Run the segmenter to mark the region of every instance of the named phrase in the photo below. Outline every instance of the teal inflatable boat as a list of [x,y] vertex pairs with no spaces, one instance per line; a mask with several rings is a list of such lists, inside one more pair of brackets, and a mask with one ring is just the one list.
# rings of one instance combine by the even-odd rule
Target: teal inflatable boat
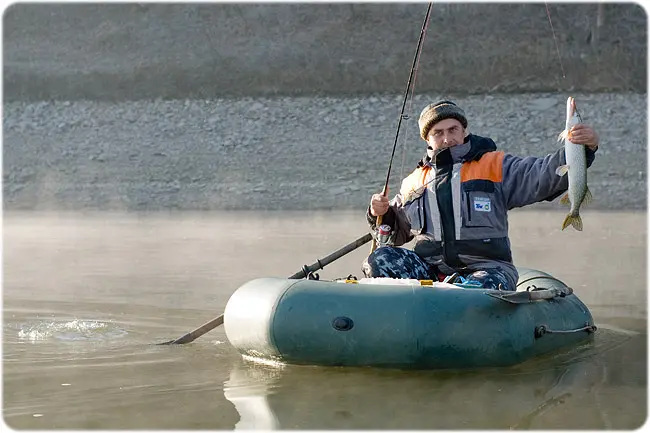
[[421,369],[502,366],[517,364],[530,358],[576,344],[590,337],[596,329],[591,313],[571,289],[561,281],[544,272],[519,268],[518,291],[511,292],[462,287],[454,284],[426,281],[377,278],[372,279],[329,281],[303,279],[261,278],[245,283],[229,298],[224,315],[224,326],[229,341],[245,357],[286,363],[331,366],[372,366]]

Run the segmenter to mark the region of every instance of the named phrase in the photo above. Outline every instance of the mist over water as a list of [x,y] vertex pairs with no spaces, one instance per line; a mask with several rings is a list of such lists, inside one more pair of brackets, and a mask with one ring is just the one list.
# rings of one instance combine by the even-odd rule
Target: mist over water
[[[356,239],[367,231],[362,214],[350,212],[233,212],[164,214],[74,213],[6,213],[4,220],[4,417],[10,427],[24,429],[114,429],[118,428],[175,429],[420,429],[555,428],[626,429],[639,427],[646,418],[646,213],[585,211],[583,233],[559,229],[564,213],[549,211],[512,211],[510,221],[514,257],[517,265],[541,269],[567,282],[590,309],[599,328],[593,341],[509,368],[462,371],[413,371],[268,365],[244,359],[231,347],[221,326],[186,346],[158,346],[154,344],[180,336],[222,313],[229,296],[245,281],[264,276],[286,277]],[[321,279],[360,274],[360,265],[370,246],[365,245],[321,270]]]

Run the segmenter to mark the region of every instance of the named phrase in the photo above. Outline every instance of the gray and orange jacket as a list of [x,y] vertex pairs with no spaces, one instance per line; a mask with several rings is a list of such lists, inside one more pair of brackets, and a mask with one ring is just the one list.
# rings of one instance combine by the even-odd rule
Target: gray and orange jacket
[[[449,275],[456,271],[468,273],[483,269],[502,268],[514,289],[519,274],[513,264],[508,229],[507,210],[543,201],[551,201],[568,189],[568,176],[558,176],[555,169],[566,164],[564,146],[543,158],[529,157],[521,158],[496,150],[496,146],[492,139],[471,134],[465,139],[470,141],[470,151],[455,164],[448,148],[434,154],[432,158],[424,158],[417,167],[402,183],[399,194],[395,196],[388,211],[382,219],[382,223],[390,225],[393,230],[393,242],[397,247],[415,239],[414,251],[428,263],[435,266],[439,272]],[[376,219],[367,210],[367,218],[373,233],[376,229]],[[587,167],[595,160],[595,152],[587,149]]]

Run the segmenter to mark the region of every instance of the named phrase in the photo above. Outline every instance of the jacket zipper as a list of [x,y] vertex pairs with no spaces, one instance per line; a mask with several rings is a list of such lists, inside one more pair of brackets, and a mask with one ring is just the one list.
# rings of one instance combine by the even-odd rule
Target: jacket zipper
[[424,198],[425,194],[424,194],[417,200],[419,201],[418,206],[419,207],[421,211],[418,212],[418,215],[420,226],[422,229],[422,233],[426,233],[427,229],[426,224],[426,214],[425,201],[426,199]]
[[465,192],[466,198],[466,203],[468,219],[468,222],[471,222],[471,211],[470,198],[469,191],[467,191]]

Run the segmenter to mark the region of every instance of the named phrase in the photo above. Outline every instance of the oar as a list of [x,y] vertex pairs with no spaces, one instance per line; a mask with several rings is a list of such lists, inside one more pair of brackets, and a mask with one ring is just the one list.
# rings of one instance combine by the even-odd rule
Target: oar
[[[365,244],[371,240],[372,236],[368,233],[322,259],[318,260],[310,266],[305,266],[299,271],[287,279],[299,279],[307,277],[311,273],[324,268],[327,265]],[[191,342],[208,332],[224,323],[224,316],[223,314],[202,325],[198,328],[176,339],[162,343],[158,343],[159,345],[182,344]]]

